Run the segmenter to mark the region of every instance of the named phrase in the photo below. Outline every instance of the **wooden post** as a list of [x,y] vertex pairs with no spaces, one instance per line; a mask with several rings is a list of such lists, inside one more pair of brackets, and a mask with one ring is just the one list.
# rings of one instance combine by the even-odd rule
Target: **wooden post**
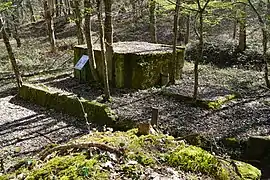
[[156,128],[158,126],[158,122],[159,110],[156,108],[152,107],[152,113],[151,124],[152,126],[156,125]]

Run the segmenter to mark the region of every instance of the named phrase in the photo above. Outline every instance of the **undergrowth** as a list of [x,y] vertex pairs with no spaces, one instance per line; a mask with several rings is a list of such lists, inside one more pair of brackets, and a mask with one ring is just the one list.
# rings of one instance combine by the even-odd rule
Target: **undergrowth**
[[[124,151],[123,155],[118,156],[108,151],[103,151],[93,148],[83,149],[68,149],[64,151],[56,152],[51,153],[44,161],[37,161],[34,166],[30,168],[25,166],[18,169],[13,173],[0,177],[0,179],[18,178],[18,176],[31,180],[38,179],[59,179],[63,180],[68,179],[120,179],[123,177],[134,179],[141,179],[144,174],[146,169],[150,169],[156,171],[161,168],[171,167],[180,172],[192,172],[198,175],[202,174],[217,179],[241,179],[235,172],[233,167],[225,161],[221,160],[208,152],[198,147],[188,145],[183,141],[176,141],[173,137],[162,134],[155,135],[137,136],[137,129],[133,129],[126,132],[95,132],[68,143],[69,144],[91,142],[105,144],[112,147],[121,149]],[[252,171],[259,176],[259,171],[252,167]],[[241,165],[241,168],[246,167]],[[248,167],[250,171],[250,166],[246,166]]]

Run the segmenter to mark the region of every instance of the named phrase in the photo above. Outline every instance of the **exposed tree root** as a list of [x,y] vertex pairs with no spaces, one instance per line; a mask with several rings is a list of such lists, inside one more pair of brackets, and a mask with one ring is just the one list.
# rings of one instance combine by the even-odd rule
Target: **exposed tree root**
[[118,155],[121,155],[125,152],[121,149],[120,149],[108,146],[108,145],[97,143],[77,143],[75,144],[61,145],[50,149],[46,149],[40,153],[40,160],[44,160],[48,155],[56,151],[65,151],[71,149],[87,149],[93,147],[95,147],[105,151],[110,151],[108,152],[114,153]]

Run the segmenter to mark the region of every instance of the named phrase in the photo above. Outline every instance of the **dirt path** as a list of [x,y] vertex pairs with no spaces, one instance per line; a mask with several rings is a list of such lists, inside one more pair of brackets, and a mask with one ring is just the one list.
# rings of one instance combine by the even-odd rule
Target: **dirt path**
[[47,110],[43,108],[36,105],[25,102],[11,95],[0,98],[0,158],[3,158],[5,166],[7,167],[13,164],[15,159],[17,159],[32,155],[37,152],[43,147],[49,144],[65,142],[82,134],[88,132],[83,128],[83,124],[79,124],[76,118],[51,110]]

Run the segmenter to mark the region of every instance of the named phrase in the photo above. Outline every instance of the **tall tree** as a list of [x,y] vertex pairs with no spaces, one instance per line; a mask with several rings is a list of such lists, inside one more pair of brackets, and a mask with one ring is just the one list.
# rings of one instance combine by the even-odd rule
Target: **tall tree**
[[13,25],[13,29],[12,27],[13,31],[13,36],[16,41],[17,47],[21,47],[21,42],[18,31],[19,21],[18,17],[17,8],[14,13],[12,15]]
[[19,7],[20,2],[15,1],[14,5],[15,4],[16,5],[15,8],[14,7],[11,13],[13,14],[11,14],[13,23],[12,22],[12,26],[13,36],[16,41],[17,45],[17,47],[21,47],[21,42],[18,30],[19,24],[20,23],[19,18]]
[[[232,35],[234,40],[235,38],[236,40],[237,26],[238,21],[237,18],[237,9],[234,5],[233,8],[233,35]],[[235,3],[236,0],[232,0],[232,3]]]
[[108,70],[106,57],[105,53],[104,36],[104,29],[102,21],[102,0],[97,0],[97,5],[98,13],[97,11],[99,26],[100,41],[101,51],[101,59],[103,63],[103,70],[104,88],[104,95],[105,93],[104,100],[107,101],[110,99],[109,81],[108,78]]
[[175,75],[176,69],[177,53],[176,49],[177,43],[178,27],[179,16],[180,4],[180,0],[177,0],[176,3],[175,9],[174,22],[174,27],[173,32],[174,30],[173,47],[173,54],[172,58],[169,63],[169,84],[175,84]]
[[105,9],[105,13],[104,32],[105,41],[106,53],[106,57],[108,65],[108,77],[110,82],[114,81],[113,74],[114,74],[113,69],[114,69],[113,56],[113,33],[112,16],[112,6],[113,0],[104,0]]
[[81,0],[74,0],[70,2],[72,3],[71,4],[73,11],[75,21],[77,30],[77,34],[78,44],[84,44],[83,30],[82,23],[83,17],[82,19],[82,15],[81,8],[82,10]]
[[85,23],[84,27],[85,37],[87,45],[89,60],[89,62],[91,73],[93,77],[94,81],[98,81],[98,76],[96,68],[96,63],[93,48],[92,41],[91,24],[91,0],[84,0],[85,14]]
[[203,26],[203,15],[210,1],[211,0],[206,0],[206,1],[203,6],[201,0],[196,0],[199,20],[199,24],[198,29],[199,33],[198,36],[199,40],[199,44],[197,50],[198,50],[197,57],[195,61],[194,68],[194,85],[193,100],[195,101],[197,100],[198,92],[198,88],[199,82],[198,84],[199,77],[198,70],[199,60],[202,60],[203,58],[203,47],[204,43],[203,34],[204,29]]
[[248,0],[248,2],[250,6],[257,16],[258,19],[261,27],[262,35],[263,36],[262,39],[263,55],[264,67],[264,74],[265,82],[267,87],[270,88],[269,74],[268,63],[267,51],[268,47],[269,33],[267,29],[268,24],[269,25],[270,7],[270,1],[268,0],[265,2],[266,6],[266,11],[265,15],[261,15],[254,5],[254,3],[250,0]]
[[246,12],[246,5],[243,3],[242,3],[238,5],[239,7],[239,15],[240,13],[239,22],[239,38],[238,47],[240,51],[244,51],[246,48],[246,25],[247,21],[246,17],[247,19]]
[[52,0],[45,0],[43,1],[44,9],[44,13],[46,14],[44,14],[47,25],[48,34],[50,42],[51,50],[53,52],[57,51],[56,50],[56,42],[55,38],[54,23],[53,17],[54,13],[54,1]]
[[22,80],[17,63],[16,64],[16,60],[11,46],[9,40],[8,34],[6,32],[4,24],[3,18],[0,13],[0,31],[6,47],[10,61],[12,65],[12,67],[14,71],[17,83],[18,88],[20,88],[22,85]]
[[153,43],[157,43],[157,39],[156,26],[156,0],[149,0],[149,5],[150,21],[150,29],[149,27],[150,31],[151,41]]

